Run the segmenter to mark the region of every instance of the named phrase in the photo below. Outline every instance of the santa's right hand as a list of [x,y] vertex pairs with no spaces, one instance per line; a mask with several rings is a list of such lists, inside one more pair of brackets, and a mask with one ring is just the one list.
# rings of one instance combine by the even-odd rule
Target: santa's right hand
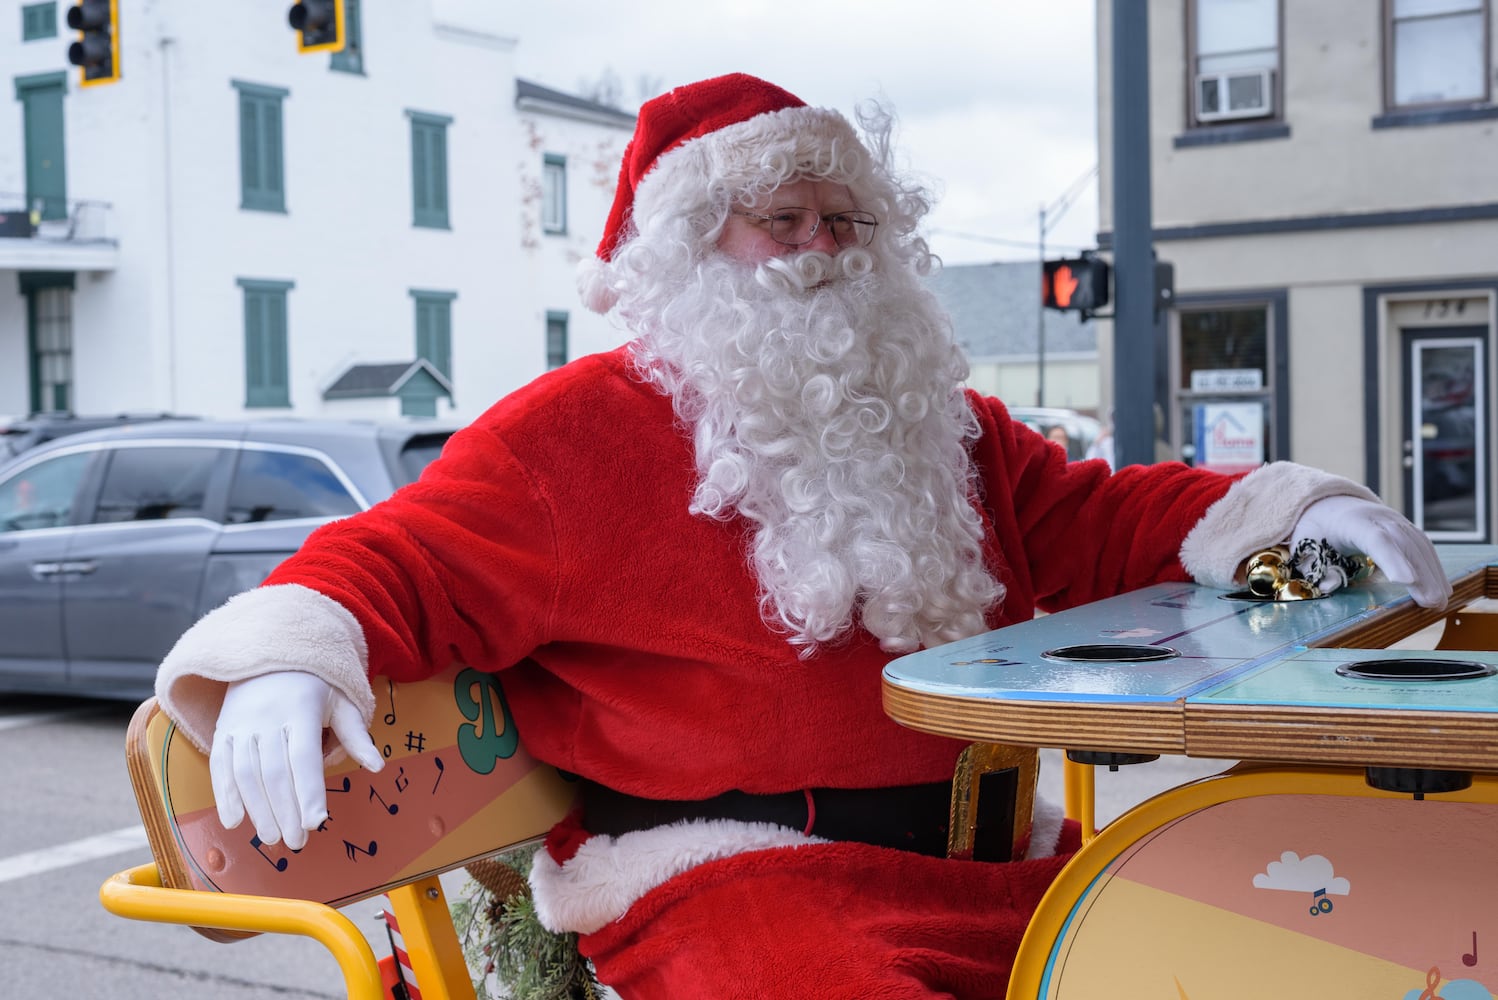
[[226,829],[233,829],[248,815],[259,839],[267,845],[284,840],[289,850],[300,850],[306,843],[308,833],[327,819],[323,730],[329,727],[348,755],[369,771],[380,771],[384,760],[371,740],[357,707],[342,693],[313,674],[285,669],[229,684],[217,722],[210,755],[210,775],[220,821]]

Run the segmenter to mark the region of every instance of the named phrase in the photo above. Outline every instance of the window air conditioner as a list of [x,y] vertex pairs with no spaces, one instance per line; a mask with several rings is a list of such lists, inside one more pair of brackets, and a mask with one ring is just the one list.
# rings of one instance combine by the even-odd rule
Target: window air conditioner
[[1198,75],[1196,79],[1196,119],[1203,122],[1264,117],[1273,114],[1272,70],[1266,68]]

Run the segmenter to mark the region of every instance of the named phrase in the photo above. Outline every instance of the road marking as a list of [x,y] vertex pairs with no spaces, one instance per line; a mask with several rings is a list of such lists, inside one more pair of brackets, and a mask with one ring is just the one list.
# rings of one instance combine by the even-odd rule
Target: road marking
[[100,711],[98,708],[75,708],[71,709],[24,713],[13,715],[0,716],[0,731],[8,729],[78,717]]
[[35,851],[0,859],[0,884],[57,869],[149,846],[144,827],[138,824],[110,832]]

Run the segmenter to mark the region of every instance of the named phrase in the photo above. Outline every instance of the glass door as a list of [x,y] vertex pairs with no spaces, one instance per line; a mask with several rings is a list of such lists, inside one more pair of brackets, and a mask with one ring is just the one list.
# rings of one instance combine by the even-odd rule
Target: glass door
[[1485,328],[1478,327],[1404,329],[1406,371],[1404,459],[1406,514],[1435,541],[1488,541],[1489,469],[1485,380]]

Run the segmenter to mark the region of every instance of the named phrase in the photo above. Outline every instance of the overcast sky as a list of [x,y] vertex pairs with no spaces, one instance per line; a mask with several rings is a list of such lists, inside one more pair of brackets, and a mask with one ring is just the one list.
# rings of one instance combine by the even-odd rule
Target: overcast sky
[[[859,101],[872,97],[886,102],[897,116],[897,148],[907,167],[925,177],[939,198],[928,223],[931,246],[949,264],[1036,258],[1040,208],[1055,206],[1096,164],[1094,0],[927,0],[915,3],[886,0],[824,0],[804,4],[779,0],[652,0],[630,5],[582,0],[536,0],[512,5],[508,27],[517,37],[517,72],[533,82],[574,93],[609,70],[619,77],[626,105],[638,106],[640,78],[657,81],[661,89],[738,70],[768,79],[815,105],[832,107],[850,116]],[[1048,257],[1095,244],[1098,185],[1092,177],[1047,234]]]

